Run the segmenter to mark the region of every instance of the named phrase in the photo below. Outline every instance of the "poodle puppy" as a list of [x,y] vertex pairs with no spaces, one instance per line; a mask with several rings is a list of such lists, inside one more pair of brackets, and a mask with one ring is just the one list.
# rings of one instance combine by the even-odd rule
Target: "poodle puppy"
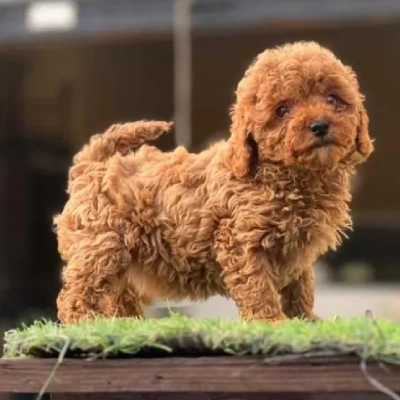
[[75,157],[69,175],[68,192],[70,197],[62,213],[55,218],[60,253],[66,265],[63,271],[63,285],[57,301],[60,320],[66,324],[96,316],[143,316],[142,306],[156,299],[180,299],[203,300],[214,295],[228,296],[234,300],[242,318],[273,321],[296,317],[315,319],[312,263],[330,248],[335,249],[347,229],[351,228],[349,182],[356,165],[367,159],[374,147],[368,131],[368,119],[355,73],[336,58],[331,51],[314,42],[298,42],[269,49],[260,54],[247,70],[237,89],[236,101],[231,110],[231,135],[227,141],[220,141],[199,154],[191,154],[181,147],[167,153],[147,144],[172,128],[169,122],[143,121],[111,126],[103,135],[96,135]]

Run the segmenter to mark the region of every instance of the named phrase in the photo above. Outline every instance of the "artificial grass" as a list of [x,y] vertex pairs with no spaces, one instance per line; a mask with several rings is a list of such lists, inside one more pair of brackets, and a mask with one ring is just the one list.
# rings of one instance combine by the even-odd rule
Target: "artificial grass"
[[314,323],[301,320],[292,320],[277,324],[257,322],[193,319],[174,315],[170,318],[141,320],[133,319],[99,319],[87,322],[64,326],[48,321],[36,322],[32,325],[7,332],[5,336],[4,358],[39,357],[60,357],[91,358],[184,356],[223,355],[261,355],[270,360],[278,359],[285,355],[298,357],[325,356],[352,354],[367,359],[372,359],[400,365],[400,323],[364,318],[358,318],[346,320],[331,320]]

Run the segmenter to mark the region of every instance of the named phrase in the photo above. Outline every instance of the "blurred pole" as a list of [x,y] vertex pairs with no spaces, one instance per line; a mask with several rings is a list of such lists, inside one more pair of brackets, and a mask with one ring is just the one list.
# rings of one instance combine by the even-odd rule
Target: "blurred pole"
[[191,14],[192,0],[175,0],[174,7],[174,101],[175,125],[175,137],[176,145],[182,145],[189,149],[192,143],[191,124],[191,100],[192,82],[191,47]]
[[[190,149],[192,143],[191,126],[191,102],[192,80],[191,49],[191,14],[192,0],[175,0],[174,5],[174,35],[173,39],[174,57],[174,108],[175,130],[175,141],[176,145],[180,145]],[[170,310],[183,315],[190,316],[190,306],[186,306],[181,304],[176,304],[173,308],[164,303],[155,305],[148,311],[147,316],[151,318],[159,318],[170,317]]]

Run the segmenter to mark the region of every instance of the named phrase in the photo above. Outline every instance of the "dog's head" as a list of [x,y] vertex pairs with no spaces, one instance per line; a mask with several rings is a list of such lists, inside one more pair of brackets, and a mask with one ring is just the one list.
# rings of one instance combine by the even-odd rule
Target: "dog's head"
[[230,144],[231,154],[231,166],[236,175],[240,177],[246,176],[256,166],[266,162],[279,163],[288,166],[304,167],[315,170],[336,168],[341,165],[354,165],[365,160],[373,150],[373,145],[368,133],[368,117],[363,104],[364,98],[360,92],[356,76],[351,68],[342,64],[332,52],[313,42],[299,42],[267,50],[259,55],[246,72],[237,89],[237,100],[231,111],[232,121]]

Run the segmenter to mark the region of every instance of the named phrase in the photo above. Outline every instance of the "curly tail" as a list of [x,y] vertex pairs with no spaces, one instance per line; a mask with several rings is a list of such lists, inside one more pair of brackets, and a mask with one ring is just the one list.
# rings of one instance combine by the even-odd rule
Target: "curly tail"
[[104,162],[112,156],[118,153],[125,155],[132,151],[139,149],[146,141],[151,141],[155,140],[164,133],[169,131],[173,124],[172,122],[158,121],[139,121],[131,123],[119,124],[112,125],[105,133],[94,135],[78,154],[73,158],[73,166],[70,171],[70,180],[73,180],[83,173],[87,166],[95,162]]

